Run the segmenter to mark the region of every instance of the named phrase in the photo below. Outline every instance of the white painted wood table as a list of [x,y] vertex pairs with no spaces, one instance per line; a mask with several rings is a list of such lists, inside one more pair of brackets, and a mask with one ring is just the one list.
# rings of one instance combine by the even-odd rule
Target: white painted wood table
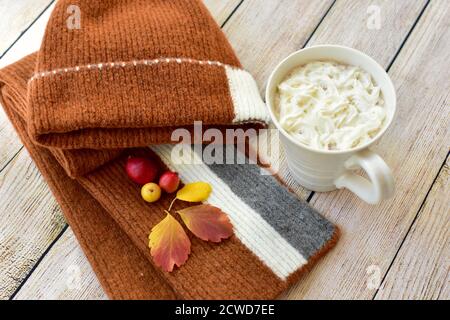
[[[366,205],[346,190],[323,194],[311,193],[297,185],[289,174],[283,155],[279,160],[282,176],[295,191],[342,229],[342,236],[336,248],[282,297],[292,299],[449,299],[450,213],[449,143],[450,139],[450,4],[448,0],[315,0],[205,0],[207,5],[234,47],[244,66],[253,73],[262,90],[271,70],[286,55],[305,46],[328,43],[346,45],[366,52],[387,69],[396,87],[398,96],[398,113],[394,123],[375,149],[387,162],[395,174],[397,191],[394,198],[376,206]],[[0,299],[102,299],[106,297],[47,186],[0,108]],[[51,0],[0,0],[0,68],[38,49],[50,13],[54,6]]]

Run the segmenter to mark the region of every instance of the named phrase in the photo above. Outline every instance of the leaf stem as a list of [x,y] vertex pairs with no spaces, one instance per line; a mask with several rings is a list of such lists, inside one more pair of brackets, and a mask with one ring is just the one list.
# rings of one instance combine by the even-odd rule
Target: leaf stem
[[177,199],[176,196],[172,201],[167,211],[170,212],[174,203]]

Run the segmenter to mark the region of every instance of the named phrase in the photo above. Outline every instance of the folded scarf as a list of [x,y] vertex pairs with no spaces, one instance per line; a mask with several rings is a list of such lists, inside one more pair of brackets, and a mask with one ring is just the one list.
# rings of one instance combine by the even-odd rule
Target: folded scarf
[[[61,165],[71,162],[83,165],[87,154],[98,155],[98,150],[73,150],[60,154],[60,150],[44,148],[36,144],[29,136],[26,129],[26,82],[32,73],[33,55],[0,71],[0,79],[2,104],[24,143],[49,185],[107,294],[114,299],[159,298],[216,299],[220,298],[255,299],[276,297],[300,276],[302,272],[333,246],[339,230],[278,183],[276,177],[260,174],[260,168],[255,165],[176,165],[170,162],[171,147],[166,145],[149,148],[129,149],[121,156],[74,180],[68,178]],[[124,161],[127,154],[142,155],[157,159],[179,173],[185,183],[204,179],[213,185],[214,190],[209,202],[223,209],[230,216],[236,235],[220,244],[213,244],[191,237],[192,253],[185,265],[171,273],[166,273],[153,266],[147,238],[152,227],[161,220],[171,200],[167,195],[154,204],[147,204],[140,198],[139,187],[128,179],[124,171]],[[97,166],[106,158],[92,156]],[[65,159],[57,164],[55,153]],[[184,205],[176,202],[176,210]]]
[[[40,86],[47,87],[45,79],[36,80],[34,70],[39,70],[40,53],[31,55],[0,71],[1,102],[24,144],[50,187],[108,296],[113,299],[265,299],[276,297],[291,284],[335,243],[339,230],[281,185],[273,175],[261,175],[257,165],[187,165],[171,163],[171,146],[165,145],[150,148],[108,149],[118,147],[129,147],[160,140],[160,136],[148,126],[141,135],[126,127],[101,129],[97,128],[37,133],[35,125],[37,117],[47,118],[49,125],[57,127],[49,113],[58,112],[63,116],[63,109],[48,111],[49,102],[58,104],[58,96],[63,102],[69,93],[67,84],[45,98],[35,99],[34,90]],[[164,272],[154,265],[148,246],[148,232],[165,216],[164,209],[168,208],[173,197],[165,194],[157,203],[147,204],[141,198],[138,186],[129,180],[124,171],[125,158],[130,154],[150,157],[159,162],[161,166],[178,172],[183,182],[208,181],[214,190],[208,201],[228,214],[235,230],[235,235],[219,244],[208,243],[188,234],[192,244],[190,257],[185,264],[171,273]],[[88,114],[101,116],[101,110],[91,109]],[[159,8],[169,2],[149,1]],[[71,119],[66,125],[70,126],[85,121]],[[187,205],[176,201],[175,210]],[[104,95],[97,103],[108,100]],[[201,156],[192,150],[196,159]],[[74,108],[73,101],[66,108]],[[111,1],[118,5],[126,2]],[[100,13],[94,10],[92,17]],[[87,108],[96,108],[94,103]],[[144,1],[130,1],[139,4]],[[86,149],[103,147],[98,150]],[[133,108],[129,104],[123,108]],[[68,81],[61,77],[60,82]],[[134,87],[125,81],[129,88]]]

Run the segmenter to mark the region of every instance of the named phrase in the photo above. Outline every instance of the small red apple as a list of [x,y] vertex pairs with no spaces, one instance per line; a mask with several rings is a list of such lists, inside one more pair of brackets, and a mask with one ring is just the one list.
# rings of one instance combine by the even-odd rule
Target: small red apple
[[146,158],[138,157],[129,157],[126,163],[125,169],[128,176],[131,180],[138,184],[143,185],[156,180],[158,173],[158,167],[157,163]]
[[176,192],[178,188],[180,183],[180,179],[177,173],[175,172],[169,171],[165,171],[161,176],[159,180],[159,185],[165,192],[170,193]]

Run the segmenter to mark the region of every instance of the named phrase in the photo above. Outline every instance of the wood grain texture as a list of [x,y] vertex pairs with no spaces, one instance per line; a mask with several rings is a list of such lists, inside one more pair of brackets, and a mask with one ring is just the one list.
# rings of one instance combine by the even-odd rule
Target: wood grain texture
[[0,48],[0,58],[5,52],[14,42],[31,24],[39,15],[51,2],[50,0],[39,0],[27,1],[18,0],[14,1],[1,1],[0,4]]
[[0,287],[0,299],[9,298],[39,259],[42,254],[61,231],[66,224],[59,207],[37,169],[26,151],[22,151],[1,173],[0,178]]
[[401,299],[446,300],[450,299],[450,197],[450,158],[448,158],[430,192],[411,230],[408,234],[385,280],[377,294],[375,299]]
[[203,0],[203,1],[208,9],[219,25],[222,25],[230,15],[241,2],[241,0],[225,0],[227,1],[219,0]]
[[0,139],[1,143],[0,150],[0,173],[8,163],[21,149],[22,145],[18,137],[8,119],[3,109],[4,108],[0,108]]
[[233,15],[224,28],[226,34],[244,67],[254,75],[262,93],[269,74],[280,61],[289,54],[303,47],[309,37],[333,2],[332,0],[315,1],[283,0],[273,1],[259,0],[243,1],[238,11]]
[[336,248],[302,281],[290,291],[289,297],[298,298],[372,298],[376,291],[367,286],[369,267],[374,266],[380,268],[381,274],[385,274],[436,176],[440,167],[448,152],[450,137],[450,119],[448,113],[450,86],[450,53],[448,40],[450,36],[450,10],[445,0],[431,2],[391,68],[390,74],[397,89],[398,105],[398,112],[392,126],[374,149],[384,158],[394,173],[396,181],[396,190],[394,198],[376,206],[366,205],[349,192],[344,190],[325,194],[316,194],[312,200],[312,204],[329,219],[340,226],[343,234]]
[[37,267],[34,271],[31,277],[24,285],[15,297],[16,300],[35,299],[42,299],[46,300],[51,299],[73,300],[108,299],[103,290],[79,245],[71,229],[69,227],[48,254]]
[[[0,68],[6,66],[39,49],[46,25],[54,5],[52,5],[42,15],[14,45],[0,60]],[[0,150],[0,172],[13,157],[19,152],[22,147],[22,145],[19,139],[2,108],[0,108],[0,139],[1,143]],[[27,15],[18,15],[17,19],[25,17]],[[0,36],[0,43],[4,42]],[[13,1],[14,3],[23,1]],[[37,11],[36,16],[39,14]]]
[[[413,24],[427,1],[425,0],[398,0],[394,1],[388,0],[338,0],[334,5],[325,19],[309,41],[308,45],[333,44],[341,45],[351,47],[369,54],[373,58],[381,65],[387,68],[390,63],[399,49],[401,44],[406,37]],[[380,21],[379,26],[375,22],[378,17]]]

